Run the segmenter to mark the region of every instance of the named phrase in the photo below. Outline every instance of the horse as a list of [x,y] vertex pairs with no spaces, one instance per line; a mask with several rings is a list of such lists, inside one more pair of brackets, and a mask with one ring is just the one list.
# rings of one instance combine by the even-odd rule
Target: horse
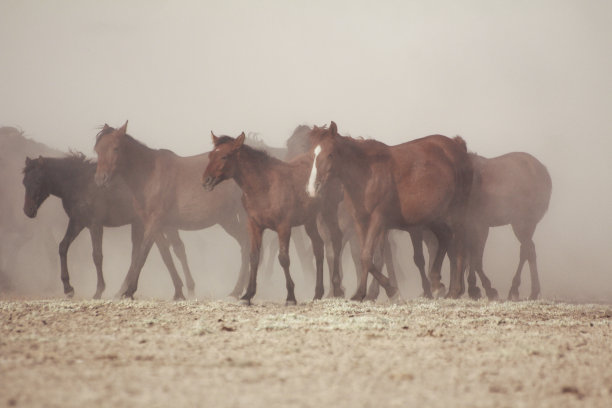
[[[311,251],[308,247],[307,240],[308,239],[303,227],[296,227],[292,232],[292,240],[296,250],[304,277],[308,280],[316,275]],[[256,149],[261,150],[278,159],[287,161],[287,148],[269,146],[258,133],[250,132],[246,136],[245,143]],[[278,240],[274,239],[266,242],[265,238],[262,242],[262,246],[267,248],[268,255],[261,257],[268,260],[259,268],[267,273],[267,278],[269,278],[273,270],[273,264],[278,254],[279,249]],[[323,236],[326,247],[329,243],[328,237]],[[246,290],[246,281],[243,289]]]
[[334,177],[340,180],[353,207],[353,213],[362,244],[361,255],[361,277],[359,286],[352,299],[362,301],[366,294],[366,283],[369,272],[378,280],[390,299],[397,298],[397,289],[390,284],[388,278],[382,275],[372,260],[374,252],[379,246],[386,230],[391,229],[409,230],[415,227],[428,228],[436,235],[439,245],[431,277],[432,293],[437,294],[444,290],[440,277],[440,270],[443,257],[448,248],[451,261],[451,281],[447,297],[457,298],[464,292],[463,275],[465,230],[463,224],[472,181],[472,168],[464,141],[459,136],[453,139],[440,135],[429,136],[391,147],[376,140],[357,140],[339,135],[337,125],[332,121],[328,129],[316,127],[310,131],[309,137],[314,141],[312,170],[307,187],[310,196],[316,196]]
[[275,159],[266,153],[244,144],[245,137],[244,132],[236,138],[225,136],[217,137],[211,132],[214,149],[210,154],[210,161],[202,176],[202,184],[207,191],[214,191],[224,180],[233,179],[242,189],[242,201],[248,217],[249,234],[251,242],[250,259],[250,278],[247,290],[241,300],[249,305],[256,292],[256,283],[262,236],[264,229],[271,229],[277,232],[280,248],[278,258],[285,275],[287,292],[286,305],[296,304],[294,285],[289,271],[290,261],[288,250],[292,226],[303,225],[312,243],[316,267],[316,276],[315,299],[320,299],[324,293],[323,280],[323,242],[317,228],[317,214],[321,214],[331,232],[333,247],[333,267],[331,272],[335,295],[341,296],[340,280],[338,272],[340,257],[341,232],[337,224],[337,205],[340,200],[336,191],[330,190],[321,193],[329,195],[324,207],[323,200],[309,198],[303,187],[308,177],[310,155],[306,154],[288,162]]
[[[70,297],[74,296],[74,288],[70,285],[67,261],[67,253],[71,244],[84,228],[89,228],[93,249],[93,259],[97,273],[97,287],[93,299],[99,299],[105,288],[102,266],[103,259],[102,248],[103,227],[115,227],[131,224],[133,249],[138,247],[142,233],[142,228],[132,206],[133,195],[122,180],[118,179],[106,189],[98,188],[94,182],[96,164],[89,160],[81,153],[73,153],[63,158],[40,157],[36,159],[26,158],[23,181],[25,192],[23,211],[30,218],[35,218],[40,207],[49,196],[53,195],[61,199],[64,210],[69,218],[67,230],[59,246],[61,273],[65,296]],[[175,289],[174,300],[185,299],[182,290],[182,282],[173,263],[169,250],[169,241],[171,242],[176,256],[181,260],[189,292],[193,296],[194,284],[188,265],[184,245],[175,229],[168,229],[158,235],[155,239],[163,260],[169,270]]]
[[[360,247],[358,235],[355,226],[355,222],[351,216],[350,199],[346,199],[341,202],[339,208],[339,221],[343,234],[343,238],[342,249],[348,241],[350,246],[356,270],[358,281],[359,279],[360,259]],[[413,228],[408,231],[410,235],[414,251],[413,260],[419,271],[423,290],[423,295],[428,298],[432,298],[430,283],[425,272],[425,262],[422,245],[423,239],[423,231]],[[301,153],[309,151],[312,148],[310,136],[311,128],[305,125],[298,125],[291,136],[286,143],[288,149],[287,156],[289,158]],[[389,235],[385,234],[383,241],[382,254],[378,253],[374,259],[378,260],[377,269],[381,270],[383,265],[386,266],[391,284],[398,287],[395,269],[392,256],[392,245]],[[377,280],[373,280],[368,289],[365,300],[376,300],[379,294],[379,286]],[[429,240],[424,241],[429,244]]]
[[133,206],[143,225],[143,238],[140,246],[133,254],[131,266],[119,293],[123,297],[132,298],[137,288],[139,275],[155,238],[160,232],[168,229],[199,230],[218,224],[237,241],[241,249],[242,266],[235,289],[241,287],[247,276],[246,267],[248,263],[248,239],[245,220],[245,215],[240,202],[240,190],[235,183],[227,183],[214,193],[206,193],[201,187],[200,178],[201,172],[208,164],[208,153],[183,158],[166,149],[151,149],[126,133],[127,122],[118,129],[105,125],[97,135],[94,149],[98,158],[94,180],[98,186],[108,185],[116,175],[121,176],[134,195]]
[[540,293],[540,286],[537,268],[535,247],[533,236],[537,225],[548,209],[552,188],[552,182],[546,167],[532,155],[522,152],[513,152],[498,157],[487,158],[471,153],[470,158],[474,171],[474,180],[468,205],[466,226],[469,259],[468,292],[473,299],[481,296],[476,283],[475,271],[477,273],[489,299],[497,298],[497,291],[491,287],[490,283],[483,270],[482,261],[489,228],[509,224],[520,243],[520,252],[519,263],[508,296],[508,300],[518,300],[519,294],[518,290],[521,280],[521,272],[525,262],[529,263],[531,278],[531,300],[537,299]]

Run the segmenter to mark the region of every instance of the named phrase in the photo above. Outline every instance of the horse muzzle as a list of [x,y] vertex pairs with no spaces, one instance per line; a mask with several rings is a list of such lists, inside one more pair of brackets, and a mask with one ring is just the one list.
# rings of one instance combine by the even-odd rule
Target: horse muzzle
[[109,175],[105,172],[106,173],[96,173],[94,177],[95,184],[99,187],[102,187],[107,185],[110,179]]
[[212,191],[214,188],[219,182],[217,177],[216,177],[209,176],[204,179],[202,184],[203,188],[207,191]]

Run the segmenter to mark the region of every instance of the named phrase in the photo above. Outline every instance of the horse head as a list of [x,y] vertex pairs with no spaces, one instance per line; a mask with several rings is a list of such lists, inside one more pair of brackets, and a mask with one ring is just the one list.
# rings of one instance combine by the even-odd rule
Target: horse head
[[127,120],[124,125],[119,129],[115,129],[105,124],[102,130],[97,136],[96,144],[94,149],[98,157],[95,178],[95,183],[99,186],[103,186],[108,184],[114,175],[118,168],[124,161],[123,157],[124,155],[127,124]]
[[337,129],[337,125],[332,121],[329,128],[325,127],[320,128],[315,126],[310,133],[311,144],[314,146],[312,150],[313,156],[313,164],[306,190],[311,197],[317,196],[321,190],[327,183],[330,178],[333,178],[335,169],[334,160],[338,154],[336,140],[339,136]]
[[209,191],[213,190],[215,186],[225,180],[233,177],[235,166],[236,154],[244,144],[245,136],[244,131],[236,138],[225,136],[217,137],[211,130],[211,137],[215,148],[208,154],[209,162],[202,176],[203,187]]
[[23,170],[23,184],[25,188],[25,195],[23,211],[28,217],[32,218],[36,217],[38,209],[50,194],[48,186],[46,184],[46,180],[44,166],[45,159],[42,157],[35,159],[31,159],[27,157],[25,162],[25,166]]

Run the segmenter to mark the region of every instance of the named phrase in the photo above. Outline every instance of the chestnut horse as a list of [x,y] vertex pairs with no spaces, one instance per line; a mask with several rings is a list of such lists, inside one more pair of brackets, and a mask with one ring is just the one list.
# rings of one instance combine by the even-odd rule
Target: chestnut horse
[[529,154],[521,152],[515,152],[492,158],[486,158],[473,154],[469,154],[474,170],[474,181],[468,207],[468,213],[466,225],[468,237],[467,241],[469,256],[468,292],[472,298],[478,298],[480,294],[475,282],[476,278],[474,272],[478,273],[487,295],[491,299],[496,298],[497,294],[484,274],[482,263],[483,254],[490,227],[506,225],[510,224],[520,244],[520,259],[508,296],[509,300],[518,300],[521,271],[526,260],[529,264],[531,276],[531,289],[530,300],[538,299],[540,288],[536,260],[536,254],[533,236],[537,225],[548,209],[552,188],[551,178],[545,166],[534,157]]
[[338,135],[336,123],[332,122],[329,128],[314,128],[309,134],[315,144],[312,170],[307,187],[310,196],[316,196],[334,177],[340,180],[352,205],[359,235],[362,243],[361,258],[362,270],[359,288],[352,299],[361,300],[365,297],[368,272],[372,274],[385,289],[390,300],[397,296],[397,290],[372,262],[374,251],[380,247],[381,240],[388,229],[410,230],[415,227],[429,228],[437,237],[439,245],[431,277],[432,292],[436,294],[444,290],[440,277],[440,268],[447,248],[451,259],[451,281],[448,297],[458,297],[463,293],[464,233],[465,209],[469,195],[472,179],[472,168],[463,139],[459,138],[452,139],[439,135],[430,136],[394,146],[388,146],[376,140],[358,140]]
[[[359,238],[355,226],[355,221],[351,215],[350,200],[342,200],[339,206],[338,214],[339,224],[343,234],[342,251],[347,243],[349,244],[354,264],[358,282],[360,277],[360,247]],[[305,125],[301,125],[296,127],[292,135],[286,142],[287,148],[287,152],[286,159],[290,159],[298,155],[309,151],[312,147],[310,137],[311,128]],[[432,298],[429,280],[425,272],[425,263],[422,246],[421,232],[414,229],[409,232],[413,243],[414,253],[413,259],[420,273],[424,297]],[[376,268],[381,270],[384,265],[387,269],[388,275],[392,285],[397,286],[395,266],[393,261],[390,238],[387,233],[383,240],[382,254],[378,253],[374,260],[383,263]],[[376,300],[379,294],[379,286],[377,280],[373,280],[368,289],[365,300]],[[325,235],[325,228],[320,228],[320,232]],[[340,265],[340,275],[342,279],[342,265]],[[328,240],[324,238],[327,246]]]
[[[63,158],[40,157],[36,159],[26,158],[23,182],[25,187],[24,212],[30,218],[36,217],[39,208],[49,195],[54,195],[62,200],[63,207],[69,218],[68,227],[59,247],[62,280],[65,294],[69,297],[74,296],[74,288],[70,285],[67,261],[67,253],[71,244],[84,228],[89,228],[93,250],[93,259],[97,273],[97,288],[93,298],[99,299],[105,288],[102,266],[102,243],[103,227],[116,227],[128,224],[132,225],[132,240],[133,250],[137,249],[142,238],[142,226],[135,213],[132,204],[133,196],[123,181],[119,177],[105,189],[97,187],[94,183],[94,176],[96,165],[81,154],[72,154]],[[155,239],[163,260],[169,270],[175,289],[174,300],[184,299],[181,280],[174,265],[169,249],[168,240],[172,243],[173,248],[183,267],[189,292],[193,294],[194,282],[189,269],[183,243],[175,229],[165,230],[166,237],[161,232]]]
[[98,185],[107,185],[116,173],[120,175],[134,194],[133,204],[136,212],[142,221],[144,230],[142,243],[134,254],[130,268],[119,294],[124,297],[132,297],[137,288],[139,275],[155,238],[160,232],[170,228],[186,230],[199,230],[218,224],[240,243],[242,257],[242,266],[240,275],[236,286],[240,286],[246,274],[248,240],[244,213],[240,201],[240,189],[233,183],[227,183],[213,194],[204,192],[201,187],[200,180],[201,171],[208,163],[208,153],[187,157],[181,157],[168,150],[157,150],[149,148],[126,133],[127,121],[120,129],[114,129],[106,124],[97,137],[95,147],[98,158],[95,180]]
[[271,229],[277,232],[279,243],[279,261],[285,274],[287,293],[286,304],[295,304],[294,284],[289,271],[290,262],[288,250],[292,226],[303,225],[312,243],[316,267],[316,278],[315,299],[320,299],[324,293],[323,280],[323,242],[317,228],[317,216],[320,212],[331,233],[333,245],[333,255],[332,281],[334,285],[334,294],[341,295],[338,267],[342,235],[337,223],[337,205],[341,198],[334,190],[324,191],[327,205],[323,206],[323,200],[309,198],[304,188],[308,176],[310,155],[306,154],[298,157],[290,162],[284,162],[244,144],[245,136],[243,132],[237,139],[227,136],[217,137],[212,133],[212,138],[215,148],[210,154],[210,161],[202,176],[203,185],[206,190],[212,190],[226,179],[233,179],[243,191],[242,199],[248,218],[249,233],[251,242],[250,261],[250,278],[247,290],[242,299],[249,303],[255,294],[262,235],[265,229]]

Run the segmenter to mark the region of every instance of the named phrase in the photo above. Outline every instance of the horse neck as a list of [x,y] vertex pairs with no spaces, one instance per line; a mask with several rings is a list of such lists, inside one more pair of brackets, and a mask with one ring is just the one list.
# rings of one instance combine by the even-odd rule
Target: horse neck
[[259,191],[265,190],[269,185],[267,174],[270,170],[271,164],[274,159],[270,158],[266,160],[260,160],[256,157],[258,153],[248,149],[241,149],[237,154],[233,178],[247,196],[250,196]]
[[69,163],[64,159],[46,159],[46,165],[47,167],[45,172],[46,178],[46,182],[50,194],[63,199],[68,197],[82,187],[83,179],[83,174],[82,169],[76,169],[72,166],[66,165]]
[[128,136],[124,149],[124,161],[121,167],[120,174],[132,191],[139,191],[153,171],[156,151],[136,141],[136,140]]
[[370,172],[369,159],[367,155],[357,143],[357,142],[347,137],[343,137],[337,141],[338,145],[338,157],[343,161],[337,168],[337,176],[354,202],[360,202],[367,184]]

